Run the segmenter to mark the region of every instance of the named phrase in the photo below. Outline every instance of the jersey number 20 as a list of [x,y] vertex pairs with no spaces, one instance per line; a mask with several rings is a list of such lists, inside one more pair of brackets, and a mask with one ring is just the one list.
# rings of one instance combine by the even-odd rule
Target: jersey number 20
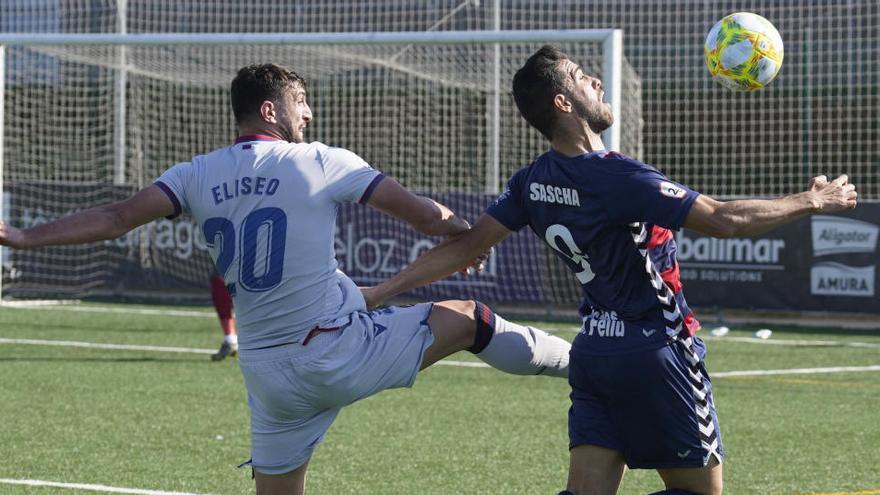
[[[545,235],[546,242],[554,249],[562,254],[576,264],[580,266],[581,271],[574,272],[581,285],[589,282],[594,278],[594,274],[589,263],[589,258],[577,246],[569,229],[563,225],[559,224],[554,224],[547,228]],[[561,240],[562,245],[558,244]]]
[[[239,283],[246,291],[259,292],[269,290],[279,285],[282,279],[286,239],[287,217],[282,209],[271,207],[256,209],[245,217],[237,239],[234,225],[230,220],[222,217],[214,217],[204,221],[203,230],[208,248],[215,249],[218,235],[220,241],[218,253],[215,262],[221,276],[225,275],[234,259],[237,245],[240,251],[239,260]],[[262,243],[257,242],[262,239]]]

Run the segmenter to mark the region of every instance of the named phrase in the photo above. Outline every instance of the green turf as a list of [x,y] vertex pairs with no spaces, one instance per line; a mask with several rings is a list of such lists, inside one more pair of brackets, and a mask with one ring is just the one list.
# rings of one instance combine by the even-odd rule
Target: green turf
[[[235,362],[211,363],[206,355],[2,344],[0,348],[0,419],[0,478],[40,480],[198,493],[235,494],[253,491],[248,471],[234,468],[249,457],[248,418],[244,389]],[[436,366],[421,374],[414,389],[387,391],[345,409],[312,460],[308,485],[313,494],[555,494],[564,487],[567,469],[567,383],[558,379],[508,376],[489,369]],[[715,391],[726,448],[725,481],[727,494],[798,494],[872,491],[880,488],[880,372],[715,378]],[[0,337],[188,347],[212,349],[220,343],[219,327],[208,309],[200,316],[159,316],[3,308],[0,312]],[[710,373],[722,371],[880,365],[880,348],[818,345],[786,346],[738,342],[728,338],[708,338]],[[773,339],[880,343],[880,333],[775,329]],[[643,494],[662,488],[658,477],[651,471],[628,472],[620,494]],[[76,490],[0,484],[0,493],[69,494]],[[538,323],[566,338],[574,338],[575,324]],[[729,336],[748,337],[755,328],[735,329]],[[466,353],[451,359],[472,360]]]

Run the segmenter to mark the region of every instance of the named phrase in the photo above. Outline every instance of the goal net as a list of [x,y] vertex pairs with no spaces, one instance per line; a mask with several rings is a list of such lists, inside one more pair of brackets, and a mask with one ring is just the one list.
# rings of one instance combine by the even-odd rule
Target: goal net
[[[313,117],[305,138],[349,149],[412,190],[436,197],[474,221],[516,170],[547,149],[547,142],[520,118],[509,92],[514,71],[554,33],[511,32],[497,43],[474,40],[467,32],[423,33],[396,33],[393,44],[355,33],[287,37],[284,44],[249,44],[243,37],[232,43],[220,33],[215,44],[207,44],[208,35],[144,44],[141,37],[136,43],[46,44],[44,39],[9,43],[5,50],[4,215],[14,225],[29,227],[87,207],[122,199],[146,186],[171,165],[233,142],[236,132],[229,104],[228,85],[240,66],[271,61],[288,65],[307,78]],[[199,224],[187,217],[151,223],[119,239],[90,245],[7,252],[4,259],[3,289],[4,295],[164,297],[186,294],[204,298],[211,265]],[[489,273],[469,280],[453,279],[414,297],[480,297],[498,302],[543,304],[561,289],[571,299],[578,289],[550,255],[537,247],[530,233],[524,232],[500,252]],[[406,226],[356,206],[340,210],[336,252],[343,269],[360,284],[372,284],[392,275],[434,241],[414,235]],[[603,77],[618,108],[618,135],[605,138],[623,153],[640,157],[642,124],[639,78],[620,56],[619,38],[607,31],[568,35],[556,43],[590,73]],[[608,81],[616,64],[619,83]],[[425,41],[430,36],[441,36],[441,42]]]
[[[422,32],[612,28],[624,31],[625,61],[622,65],[620,149],[653,165],[672,178],[716,198],[773,197],[801,191],[812,175],[847,173],[858,187],[860,202],[880,201],[880,92],[879,2],[872,0],[839,2],[829,9],[827,0],[751,1],[746,8],[771,20],[781,33],[787,50],[780,76],[767,88],[750,94],[733,93],[713,83],[704,65],[703,44],[708,29],[721,17],[744,8],[741,1],[598,0],[578,3],[555,0],[302,1],[248,0],[3,0],[0,4],[0,36],[16,33],[267,33]],[[494,189],[547,145],[517,117],[507,90],[513,70],[538,44],[500,44],[498,119],[493,117],[494,46],[461,42],[457,45],[313,46],[128,47],[121,64],[118,47],[6,46],[5,125],[5,216],[28,225],[89,205],[110,201],[136,190],[174,162],[228,143],[234,132],[226,101],[226,86],[238,64],[271,61],[288,62],[310,78],[315,120],[306,137],[349,148],[412,188],[452,201]],[[197,294],[210,267],[192,223],[157,222],[151,229],[111,244],[5,254],[3,277],[5,287],[14,293],[128,294],[135,290],[128,282],[136,278],[151,296],[187,287]],[[386,277],[423,246],[418,239],[381,235],[406,229],[351,215],[346,209],[340,219],[336,250],[343,266],[363,283]],[[579,295],[572,278],[546,257],[546,249],[517,241],[497,258],[519,260],[512,280],[478,279],[497,289],[488,302],[538,301],[558,307],[572,307]],[[579,63],[605,77],[600,42],[564,44]],[[454,279],[419,297],[468,297],[471,289]],[[459,207],[472,218],[483,210],[463,200]],[[128,69],[123,93],[118,76],[120,66]],[[386,257],[391,243],[404,256]],[[119,93],[126,95],[119,112]],[[495,266],[499,277],[507,267]]]

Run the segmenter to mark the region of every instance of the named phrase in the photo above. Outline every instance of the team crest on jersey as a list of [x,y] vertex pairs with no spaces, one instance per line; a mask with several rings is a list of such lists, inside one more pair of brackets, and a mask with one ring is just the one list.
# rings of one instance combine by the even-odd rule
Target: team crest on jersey
[[659,185],[660,191],[662,195],[673,198],[680,199],[685,197],[687,193],[685,189],[677,185],[670,182],[665,181],[661,181]]

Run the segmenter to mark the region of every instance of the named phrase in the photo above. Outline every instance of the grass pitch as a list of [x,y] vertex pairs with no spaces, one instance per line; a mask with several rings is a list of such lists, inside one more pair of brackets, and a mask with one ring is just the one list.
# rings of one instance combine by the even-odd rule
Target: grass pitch
[[[249,471],[235,466],[249,458],[248,415],[243,384],[234,361],[212,363],[206,353],[111,349],[9,343],[0,340],[0,419],[0,479],[31,480],[198,494],[240,494],[254,491]],[[490,369],[437,365],[421,374],[413,389],[386,391],[343,410],[311,462],[308,489],[314,494],[555,494],[564,488],[568,464],[566,422],[568,386],[564,381],[540,377],[513,377]],[[753,328],[737,328],[723,338],[707,338],[709,372],[719,374],[713,379],[725,448],[726,494],[880,494],[880,371],[808,372],[781,375],[723,376],[726,371],[861,367],[880,365],[880,333],[779,329],[767,343],[750,338]],[[190,314],[160,315],[131,313],[143,307],[112,305],[119,313],[69,311],[58,306],[39,309],[0,308],[0,338],[193,348],[213,351],[221,343],[217,322],[210,309],[148,307],[146,313],[186,309]],[[625,478],[620,494],[644,494],[663,488],[653,471],[630,471]],[[83,489],[15,485],[0,480],[0,494],[47,494],[100,493]],[[576,324],[531,323],[570,339],[576,333]],[[470,355],[458,354],[450,360],[474,361]],[[796,345],[772,345],[783,340]]]

